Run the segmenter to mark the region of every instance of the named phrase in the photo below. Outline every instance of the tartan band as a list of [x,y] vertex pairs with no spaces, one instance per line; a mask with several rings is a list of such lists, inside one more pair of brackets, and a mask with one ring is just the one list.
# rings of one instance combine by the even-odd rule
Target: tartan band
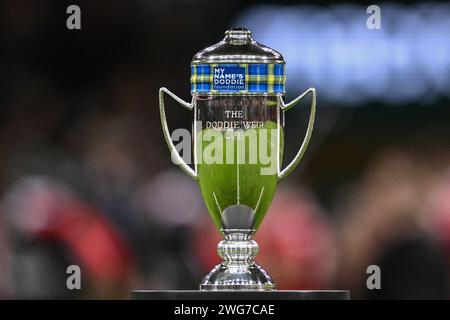
[[284,64],[196,64],[191,66],[191,93],[214,93],[218,94],[223,93],[278,93],[285,94],[285,81]]

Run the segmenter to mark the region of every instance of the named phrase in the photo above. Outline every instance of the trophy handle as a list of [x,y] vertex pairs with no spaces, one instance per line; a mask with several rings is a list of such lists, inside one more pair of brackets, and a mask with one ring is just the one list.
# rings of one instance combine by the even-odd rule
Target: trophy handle
[[161,121],[164,137],[171,153],[175,157],[175,161],[178,166],[187,174],[195,180],[197,180],[197,174],[182,158],[177,151],[176,148],[171,139],[170,133],[169,131],[165,113],[164,100],[164,92],[171,97],[181,105],[189,110],[193,110],[193,103],[188,103],[181,99],[177,96],[164,87],[161,87],[159,91],[159,95],[160,115]]
[[283,112],[287,111],[297,104],[303,97],[312,92],[312,98],[310,115],[307,129],[305,137],[303,142],[299,150],[294,158],[289,165],[278,173],[278,182],[282,180],[290,174],[297,166],[300,162],[303,157],[306,150],[309,144],[313,129],[315,117],[316,107],[316,92],[315,88],[310,88],[293,100],[287,104],[285,104],[281,95],[278,97],[281,108]]

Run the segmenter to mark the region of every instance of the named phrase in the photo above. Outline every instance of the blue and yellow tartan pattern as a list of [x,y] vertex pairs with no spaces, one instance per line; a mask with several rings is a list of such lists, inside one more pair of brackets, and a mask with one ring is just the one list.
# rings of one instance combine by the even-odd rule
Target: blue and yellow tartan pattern
[[[210,93],[215,93],[219,94],[224,93],[245,93],[256,94],[271,93],[276,94],[278,93],[285,94],[285,83],[286,79],[285,74],[285,64],[196,64],[191,66],[191,76],[190,81],[192,94],[197,93],[201,94]],[[238,68],[243,68],[245,77],[244,85],[237,89],[230,90],[216,87],[215,83],[214,74],[216,68],[231,68],[231,70],[243,70]]]

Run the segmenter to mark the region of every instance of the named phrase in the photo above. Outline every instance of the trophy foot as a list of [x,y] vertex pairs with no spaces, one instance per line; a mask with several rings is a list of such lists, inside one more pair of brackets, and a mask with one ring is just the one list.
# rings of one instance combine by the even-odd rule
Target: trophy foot
[[254,258],[258,252],[258,245],[255,241],[251,239],[252,230],[226,230],[225,239],[220,242],[218,246],[218,254],[223,259],[222,263],[218,265],[205,277],[200,285],[200,290],[209,291],[232,290],[270,291],[275,289],[275,283],[266,271],[254,262]]
[[228,266],[224,264],[219,264],[205,277],[200,285],[200,290],[207,291],[238,290],[265,291],[275,290],[275,283],[265,270],[255,263],[249,266]]

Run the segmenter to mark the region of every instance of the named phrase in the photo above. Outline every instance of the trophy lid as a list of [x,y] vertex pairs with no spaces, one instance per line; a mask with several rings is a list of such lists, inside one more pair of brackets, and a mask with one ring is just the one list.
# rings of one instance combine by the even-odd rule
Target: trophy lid
[[234,28],[225,32],[225,38],[218,43],[202,50],[195,54],[192,61],[192,65],[199,64],[228,63],[249,63],[284,64],[285,62],[281,54],[275,50],[257,42],[253,39],[251,31],[250,31],[245,28]]
[[191,94],[284,94],[285,90],[285,63],[284,59],[280,53],[255,41],[252,37],[250,31],[244,28],[236,28],[225,32],[225,37],[221,42],[202,50],[195,55],[191,63]]

